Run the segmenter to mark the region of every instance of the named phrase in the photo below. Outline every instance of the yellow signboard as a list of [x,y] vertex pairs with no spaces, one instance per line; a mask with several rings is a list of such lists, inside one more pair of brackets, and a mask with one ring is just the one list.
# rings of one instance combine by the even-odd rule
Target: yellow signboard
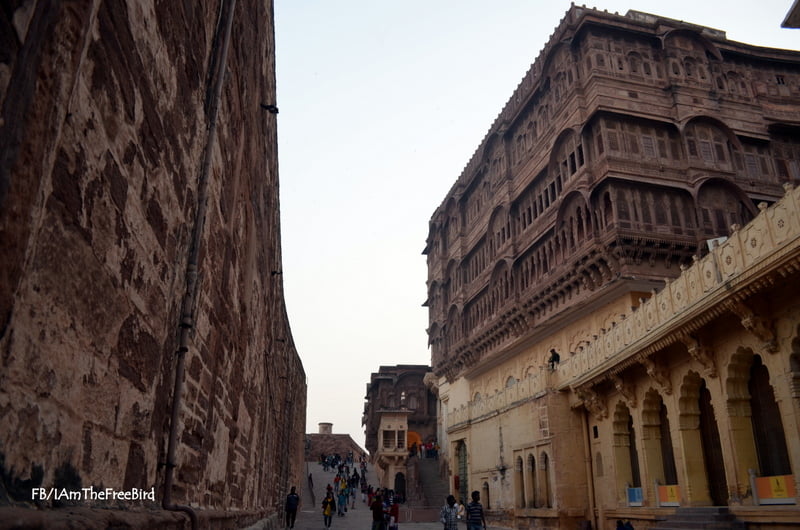
[[665,485],[663,486],[658,486],[659,506],[680,506],[680,487],[677,485]]
[[795,499],[797,494],[793,475],[782,475],[784,476],[755,477],[758,498],[760,504],[795,504]]

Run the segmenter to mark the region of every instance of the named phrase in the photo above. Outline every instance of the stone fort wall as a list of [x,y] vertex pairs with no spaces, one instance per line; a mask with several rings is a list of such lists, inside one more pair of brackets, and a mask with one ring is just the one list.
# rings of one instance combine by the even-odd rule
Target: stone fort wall
[[[206,149],[210,149],[207,209],[199,240],[198,289],[192,304],[195,324],[189,334],[184,390],[179,415],[173,501],[208,510],[243,510],[265,515],[281,509],[285,486],[302,475],[306,393],[305,373],[293,343],[283,299],[279,221],[276,116],[264,108],[275,103],[273,10],[271,1],[240,0],[230,13],[231,2],[148,2],[111,0],[79,3],[27,2],[0,12],[0,113],[0,445],[1,499],[10,504],[30,502],[32,487],[155,488],[157,500],[162,498],[182,304],[187,287],[187,264],[201,193],[198,187]],[[224,58],[226,75],[218,103],[213,90]],[[232,15],[230,48],[223,58],[224,25]],[[208,133],[217,106],[217,138]]]

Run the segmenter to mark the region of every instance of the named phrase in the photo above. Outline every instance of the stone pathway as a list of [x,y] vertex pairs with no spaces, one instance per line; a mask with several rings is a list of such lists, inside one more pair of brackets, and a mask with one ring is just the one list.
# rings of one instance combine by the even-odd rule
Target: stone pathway
[[[311,493],[305,484],[301,490],[301,502],[294,528],[296,530],[324,530],[324,526],[321,505],[327,483],[333,485],[334,471],[325,472],[318,463],[308,463],[308,473],[311,473],[314,485],[314,501],[312,505]],[[365,503],[361,501],[361,495],[359,491],[356,498],[354,509],[351,501],[345,517],[334,515],[332,519],[331,530],[371,530],[372,520],[371,512]],[[399,526],[400,530],[443,530],[440,522],[408,523],[401,522]],[[368,484],[377,485],[377,478],[370,465],[367,476]],[[249,527],[254,530],[264,528],[264,526],[257,526]],[[466,530],[466,524],[460,524],[460,530]],[[489,530],[494,528],[489,526]]]

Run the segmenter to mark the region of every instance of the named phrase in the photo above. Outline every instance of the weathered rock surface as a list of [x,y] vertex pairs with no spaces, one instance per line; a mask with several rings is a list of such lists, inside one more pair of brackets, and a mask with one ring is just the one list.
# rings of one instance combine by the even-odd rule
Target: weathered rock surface
[[[163,2],[112,0],[87,2],[14,1],[0,9],[0,306],[0,504],[31,502],[32,487],[156,488],[158,501],[162,493],[181,305],[186,287],[187,258],[198,204],[198,181],[208,135],[216,67],[220,59],[226,2]],[[210,172],[208,210],[200,252],[196,326],[191,335],[179,427],[174,501],[210,510],[249,510],[263,515],[280,509],[285,485],[302,475],[306,391],[304,370],[292,342],[283,299],[279,223],[276,117],[259,106],[275,103],[273,11],[271,1],[241,0],[236,4]]]

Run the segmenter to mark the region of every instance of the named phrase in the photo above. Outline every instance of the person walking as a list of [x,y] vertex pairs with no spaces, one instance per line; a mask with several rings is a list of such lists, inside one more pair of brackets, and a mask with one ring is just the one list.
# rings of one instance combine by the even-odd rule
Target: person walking
[[453,495],[449,495],[446,499],[446,504],[440,509],[440,521],[443,525],[443,530],[458,530],[458,509],[456,506],[456,500]]
[[296,491],[296,487],[292,486],[289,493],[286,498],[285,507],[285,527],[288,529],[294,528],[298,506],[299,506],[300,498]]
[[383,504],[381,495],[376,495],[370,506],[372,513],[372,523],[371,530],[385,530],[385,518]]
[[330,528],[332,520],[332,515],[336,509],[336,502],[334,499],[332,492],[328,492],[325,498],[322,503],[324,526],[326,528]]
[[486,529],[486,522],[483,508],[480,502],[480,495],[478,491],[473,491],[471,495],[473,500],[466,506],[467,530],[481,530],[481,528]]
[[388,509],[389,520],[388,525],[388,530],[399,530],[399,504],[396,502],[392,502]]
[[338,495],[338,506],[337,504],[338,511],[338,515],[342,517],[346,515],[345,513],[347,510],[347,500],[349,495],[349,491],[346,484],[346,481],[342,480],[340,483],[340,487]]

